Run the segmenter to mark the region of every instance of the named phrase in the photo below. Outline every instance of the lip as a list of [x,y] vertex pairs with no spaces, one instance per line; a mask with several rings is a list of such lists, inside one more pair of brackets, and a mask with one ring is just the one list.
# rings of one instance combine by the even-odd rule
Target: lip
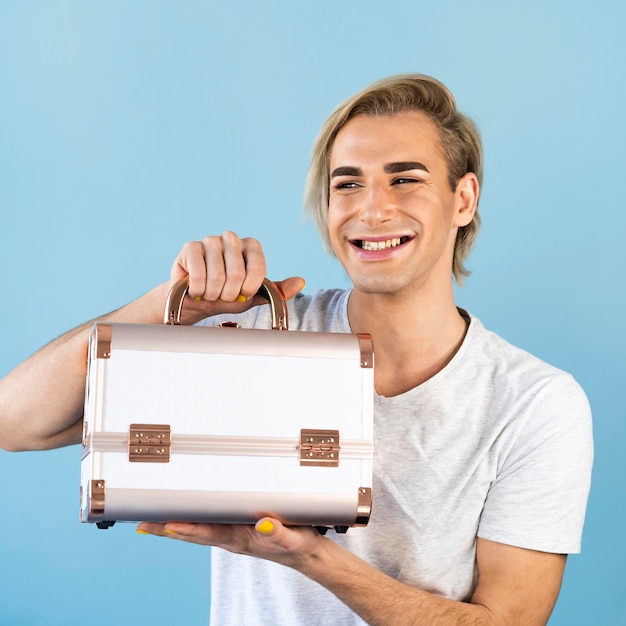
[[[409,235],[405,234],[389,234],[391,235],[367,236],[359,236],[349,238],[349,242],[353,250],[357,253],[360,258],[365,259],[379,260],[389,258],[396,255],[400,251],[407,247],[415,238],[414,234]],[[397,240],[401,243],[387,247],[370,249],[362,248],[362,242],[366,241],[373,244],[380,244],[380,242],[392,241]]]

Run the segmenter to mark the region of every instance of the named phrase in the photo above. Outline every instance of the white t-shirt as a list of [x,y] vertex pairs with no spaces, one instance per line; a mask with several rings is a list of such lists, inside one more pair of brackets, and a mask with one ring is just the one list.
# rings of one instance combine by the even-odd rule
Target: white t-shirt
[[[524,548],[557,553],[579,552],[590,479],[593,453],[590,408],[584,393],[572,377],[508,343],[483,327],[476,318],[468,316],[470,323],[463,345],[444,369],[420,386],[395,397],[375,397],[374,424],[374,474],[372,515],[368,527],[351,529],[343,536],[330,531],[327,535],[366,561],[400,581],[455,600],[469,600],[476,583],[475,549],[477,537]],[[211,624],[220,626],[364,624],[358,616],[321,586],[287,567],[215,549],[212,553],[212,589]],[[289,306],[290,330],[351,332],[347,316],[348,291],[330,290],[296,298]],[[243,326],[269,327],[269,307],[258,307],[240,317]],[[221,320],[213,318],[205,323],[215,324]]]

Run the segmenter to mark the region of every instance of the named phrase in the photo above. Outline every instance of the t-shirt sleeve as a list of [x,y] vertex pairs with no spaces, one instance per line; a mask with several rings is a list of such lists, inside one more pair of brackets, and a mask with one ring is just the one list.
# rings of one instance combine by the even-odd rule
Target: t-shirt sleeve
[[564,373],[554,377],[527,398],[525,405],[519,407],[521,427],[512,439],[512,444],[500,462],[498,473],[489,490],[479,524],[478,536],[485,539],[534,550],[558,553],[580,553],[583,525],[590,486],[593,457],[593,444],[590,406],[582,389],[570,375]]

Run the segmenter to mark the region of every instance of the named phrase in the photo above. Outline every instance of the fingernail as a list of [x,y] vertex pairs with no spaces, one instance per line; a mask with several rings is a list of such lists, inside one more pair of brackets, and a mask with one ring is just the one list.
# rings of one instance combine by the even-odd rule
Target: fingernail
[[274,528],[274,527],[273,523],[267,520],[259,524],[255,529],[263,534],[268,534],[272,532]]
[[176,534],[176,532],[174,530],[166,529],[163,531],[168,534]]
[[202,296],[197,296],[193,298],[195,302],[196,301],[200,301],[202,298]]
[[237,302],[242,303],[247,301],[247,297],[245,295],[241,294],[236,298],[236,300]]
[[135,531],[139,534],[143,534],[147,535],[150,534],[149,532],[144,530],[138,529]]

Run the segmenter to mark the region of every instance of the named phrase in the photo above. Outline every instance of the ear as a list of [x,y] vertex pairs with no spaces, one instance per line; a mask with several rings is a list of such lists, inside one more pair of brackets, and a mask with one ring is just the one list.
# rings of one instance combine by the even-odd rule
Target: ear
[[469,224],[473,218],[477,208],[480,191],[478,179],[475,174],[470,172],[459,179],[455,193],[455,218],[454,225],[460,228]]

